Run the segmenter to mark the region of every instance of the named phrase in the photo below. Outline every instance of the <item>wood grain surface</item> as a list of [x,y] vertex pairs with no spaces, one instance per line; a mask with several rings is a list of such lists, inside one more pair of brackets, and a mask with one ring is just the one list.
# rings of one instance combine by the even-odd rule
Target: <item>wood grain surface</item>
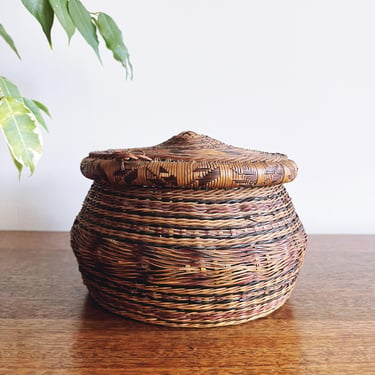
[[98,307],[88,296],[79,274],[76,261],[70,248],[69,233],[27,232],[0,232],[0,374],[38,375],[61,374],[104,375],[193,374],[375,374],[375,236],[311,236],[305,262],[293,294],[284,306],[266,318],[235,326],[205,329],[168,328],[140,323],[116,316]]

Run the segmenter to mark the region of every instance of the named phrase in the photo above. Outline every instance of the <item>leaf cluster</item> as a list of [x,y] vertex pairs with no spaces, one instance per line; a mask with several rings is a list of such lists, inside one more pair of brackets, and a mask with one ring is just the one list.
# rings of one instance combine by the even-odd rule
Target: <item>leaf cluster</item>
[[[66,32],[69,42],[77,30],[94,51],[101,63],[98,34],[102,37],[106,46],[112,53],[115,60],[119,61],[125,69],[127,78],[133,76],[133,70],[128,50],[123,41],[122,32],[111,16],[102,12],[89,12],[80,0],[21,0],[26,9],[32,14],[39,23],[52,49],[51,30],[56,19]],[[42,113],[49,115],[47,107],[40,102],[23,97],[14,83],[4,77],[0,77],[0,128],[9,150],[11,156],[20,174],[23,168],[28,168],[33,174],[37,162],[42,153],[42,138],[40,130],[40,126],[47,129]],[[11,49],[21,58],[14,41],[3,25],[0,23],[0,35]]]
[[80,0],[21,0],[24,5],[40,24],[49,44],[52,47],[51,31],[55,18],[57,19],[65,31],[69,41],[77,30],[92,48],[101,62],[98,34],[102,37],[108,49],[113,53],[113,57],[122,64],[126,71],[126,74],[132,76],[132,66],[130,60],[129,53],[123,41],[122,32],[111,16],[102,12],[98,12],[94,13],[87,10]]
[[8,147],[10,154],[20,175],[24,166],[28,168],[33,174],[36,163],[40,157],[42,152],[42,142],[41,133],[37,125],[40,125],[47,130],[46,124],[42,114],[43,112],[50,116],[48,109],[39,101],[30,99],[23,97],[16,86],[4,77],[0,77],[0,118],[1,130]]

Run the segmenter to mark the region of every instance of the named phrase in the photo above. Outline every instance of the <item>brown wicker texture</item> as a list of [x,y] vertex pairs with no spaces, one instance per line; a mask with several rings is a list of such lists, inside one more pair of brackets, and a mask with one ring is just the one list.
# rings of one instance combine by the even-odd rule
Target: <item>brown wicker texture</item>
[[264,152],[248,150],[227,145],[214,139],[191,132],[184,132],[159,145],[138,149],[112,150],[93,152],[81,162],[81,172],[87,177],[94,180],[115,185],[192,188],[206,189],[267,186],[293,181],[297,173],[297,165],[282,154]]
[[[101,305],[112,312],[141,321],[179,327],[209,327],[241,323],[267,315],[282,305],[291,294],[301,267],[306,247],[306,235],[284,186],[280,184],[257,187],[240,187],[229,189],[203,189],[199,184],[192,188],[153,186],[134,186],[130,184],[109,183],[110,172],[101,170],[91,188],[71,231],[71,243],[79,264],[83,279],[94,299]],[[126,163],[154,163],[146,158],[155,159],[155,155],[148,152],[134,154],[134,150],[125,150],[122,154]],[[284,155],[259,153],[271,163],[288,162]],[[111,162],[110,152],[90,154],[97,169],[97,159]],[[201,138],[194,133],[183,133],[182,137]],[[112,152],[113,160],[119,161],[118,156],[119,151]],[[86,158],[83,162],[85,171],[90,170]],[[185,166],[186,161],[176,160],[175,164]],[[250,162],[259,163],[258,158]],[[218,163],[226,163],[222,158]]]

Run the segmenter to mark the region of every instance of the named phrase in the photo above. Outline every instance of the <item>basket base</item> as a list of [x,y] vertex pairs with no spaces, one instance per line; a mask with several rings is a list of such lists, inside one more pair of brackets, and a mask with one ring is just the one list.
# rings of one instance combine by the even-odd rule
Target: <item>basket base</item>
[[258,319],[266,317],[284,305],[292,293],[285,294],[276,300],[264,305],[260,308],[249,311],[240,315],[236,310],[228,312],[228,313],[224,318],[222,313],[214,315],[216,314],[214,312],[210,312],[211,316],[205,320],[197,320],[203,318],[196,315],[195,313],[195,317],[187,312],[185,314],[181,314],[174,320],[166,320],[162,317],[157,315],[157,311],[152,313],[137,311],[121,310],[114,306],[105,302],[101,296],[94,292],[90,292],[90,297],[101,307],[117,315],[144,323],[153,324],[170,327],[181,328],[211,328],[243,324]]

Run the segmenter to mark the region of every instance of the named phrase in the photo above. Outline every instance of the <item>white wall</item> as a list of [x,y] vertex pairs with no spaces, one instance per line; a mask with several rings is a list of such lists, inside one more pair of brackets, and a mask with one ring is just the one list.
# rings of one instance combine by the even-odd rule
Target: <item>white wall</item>
[[105,11],[114,17],[125,33],[125,40],[130,50],[135,72],[134,81],[125,81],[125,73],[102,45],[103,67],[98,63],[93,52],[79,35],[75,35],[69,48],[59,24],[54,29],[54,51],[50,51],[37,23],[32,19],[19,1],[1,0],[1,21],[14,38],[23,57],[20,62],[1,40],[0,73],[17,83],[24,95],[43,101],[53,113],[53,120],[49,121],[50,133],[45,135],[45,150],[34,176],[24,174],[20,182],[1,138],[0,143],[0,230],[69,230],[91,182],[79,174],[80,160],[91,150],[126,147],[146,146],[156,144],[184,130],[195,130],[236,146],[285,153],[299,164],[300,172],[296,180],[287,186],[306,229],[311,233],[375,233],[374,208],[375,160],[373,151],[375,115],[375,2],[369,1],[309,1],[191,0],[85,1],[86,6],[93,11]]

